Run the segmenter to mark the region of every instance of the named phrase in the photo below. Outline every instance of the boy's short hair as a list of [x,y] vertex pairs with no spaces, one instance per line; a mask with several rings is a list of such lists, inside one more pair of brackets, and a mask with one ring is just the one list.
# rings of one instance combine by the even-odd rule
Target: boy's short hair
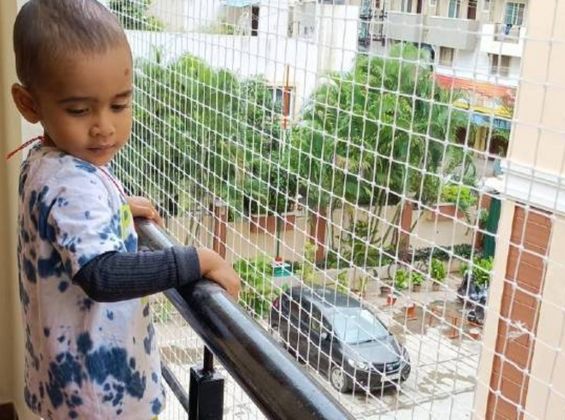
[[128,45],[124,31],[116,17],[103,5],[96,0],[30,0],[20,9],[15,22],[13,35],[17,74],[20,81],[26,88],[37,84],[45,74],[51,62],[68,53],[102,53],[115,46],[122,44]]

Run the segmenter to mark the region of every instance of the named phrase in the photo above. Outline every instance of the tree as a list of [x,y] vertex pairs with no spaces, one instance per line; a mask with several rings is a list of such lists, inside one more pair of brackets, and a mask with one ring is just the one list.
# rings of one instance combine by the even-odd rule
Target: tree
[[152,31],[159,31],[163,30],[164,26],[163,22],[153,16],[146,15],[152,0],[111,0],[109,3],[109,7],[116,15],[125,29]]
[[154,59],[136,62],[136,90],[133,133],[130,146],[120,161],[126,183],[131,189],[140,188],[151,195],[166,210],[173,215],[178,212],[179,193],[186,191],[190,199],[203,205],[219,198],[227,204],[235,215],[257,212],[281,212],[288,206],[286,197],[294,195],[296,182],[294,177],[284,166],[281,142],[280,109],[274,102],[272,92],[265,81],[260,78],[241,80],[228,70],[216,70],[194,56],[186,55],[167,65],[163,64],[158,51]]
[[[393,48],[388,58],[358,54],[351,72],[330,74],[314,93],[299,122],[291,133],[291,167],[299,176],[301,193],[307,196],[307,203],[312,212],[319,212],[329,206],[331,210],[340,207],[346,210],[365,205],[369,207],[369,218],[365,238],[357,238],[350,232],[351,239],[382,246],[390,236],[393,224],[384,232],[379,232],[384,205],[395,205],[407,198],[427,204],[438,200],[442,181],[447,177],[462,179],[469,176],[472,163],[462,148],[453,141],[457,127],[465,126],[468,116],[465,111],[459,110],[451,105],[458,93],[444,91],[435,85],[430,71],[420,57],[420,50],[408,44],[401,44]],[[399,205],[396,222],[400,215]]]

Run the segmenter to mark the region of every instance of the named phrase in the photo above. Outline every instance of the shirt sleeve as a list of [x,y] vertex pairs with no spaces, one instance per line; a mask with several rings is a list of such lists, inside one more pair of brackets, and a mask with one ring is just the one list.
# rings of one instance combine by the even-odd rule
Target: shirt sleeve
[[49,238],[59,255],[67,274],[72,278],[89,261],[99,255],[113,251],[125,252],[126,248],[120,232],[120,211],[118,203],[112,203],[110,194],[103,182],[98,178],[96,174],[88,171],[87,168],[70,171],[63,171],[59,173],[54,188],[45,194],[50,198],[42,205],[49,206],[47,213],[49,230],[48,235],[53,237]]
[[96,257],[88,262],[73,278],[73,282],[81,287],[89,297],[98,302],[112,302],[142,297],[172,288],[184,286],[201,278],[199,261],[195,248],[191,247],[173,247],[162,251],[155,251],[131,253],[110,252]]

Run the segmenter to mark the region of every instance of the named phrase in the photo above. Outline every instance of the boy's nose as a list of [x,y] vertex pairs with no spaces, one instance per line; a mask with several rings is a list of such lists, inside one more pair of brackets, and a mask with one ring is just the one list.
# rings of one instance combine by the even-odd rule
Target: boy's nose
[[94,124],[91,128],[90,132],[91,136],[96,137],[100,136],[103,137],[108,137],[114,134],[115,128],[111,118],[106,117],[101,115]]

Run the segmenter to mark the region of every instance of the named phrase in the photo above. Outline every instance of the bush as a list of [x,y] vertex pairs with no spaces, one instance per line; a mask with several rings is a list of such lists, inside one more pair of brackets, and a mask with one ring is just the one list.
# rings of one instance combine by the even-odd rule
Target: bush
[[111,0],[109,3],[109,7],[117,16],[124,29],[152,31],[161,31],[165,28],[163,22],[153,16],[149,16],[146,14],[152,0]]
[[271,279],[273,269],[267,256],[255,258],[254,260],[245,259],[241,259],[234,263],[233,267],[240,277],[242,281],[241,290],[239,299],[245,307],[252,311],[253,315],[257,318],[263,318],[267,316],[269,312],[271,303],[277,294],[273,291]]
[[447,274],[445,266],[443,262],[436,258],[433,258],[431,262],[431,272],[430,274],[432,278],[438,282],[442,283],[446,280]]
[[445,202],[454,204],[462,211],[467,215],[471,207],[475,206],[478,200],[476,195],[469,186],[456,184],[446,184],[442,189],[441,196],[441,200]]
[[421,273],[417,272],[414,272],[410,273],[410,284],[412,285],[419,286],[423,284],[425,279],[423,275]]
[[493,257],[487,258],[475,258],[473,262],[473,266],[472,270],[474,282],[479,286],[484,287],[488,287],[491,279],[493,267]]
[[402,269],[400,269],[395,272],[394,281],[394,285],[395,289],[399,291],[407,289],[407,288],[409,284],[409,274],[406,270]]

